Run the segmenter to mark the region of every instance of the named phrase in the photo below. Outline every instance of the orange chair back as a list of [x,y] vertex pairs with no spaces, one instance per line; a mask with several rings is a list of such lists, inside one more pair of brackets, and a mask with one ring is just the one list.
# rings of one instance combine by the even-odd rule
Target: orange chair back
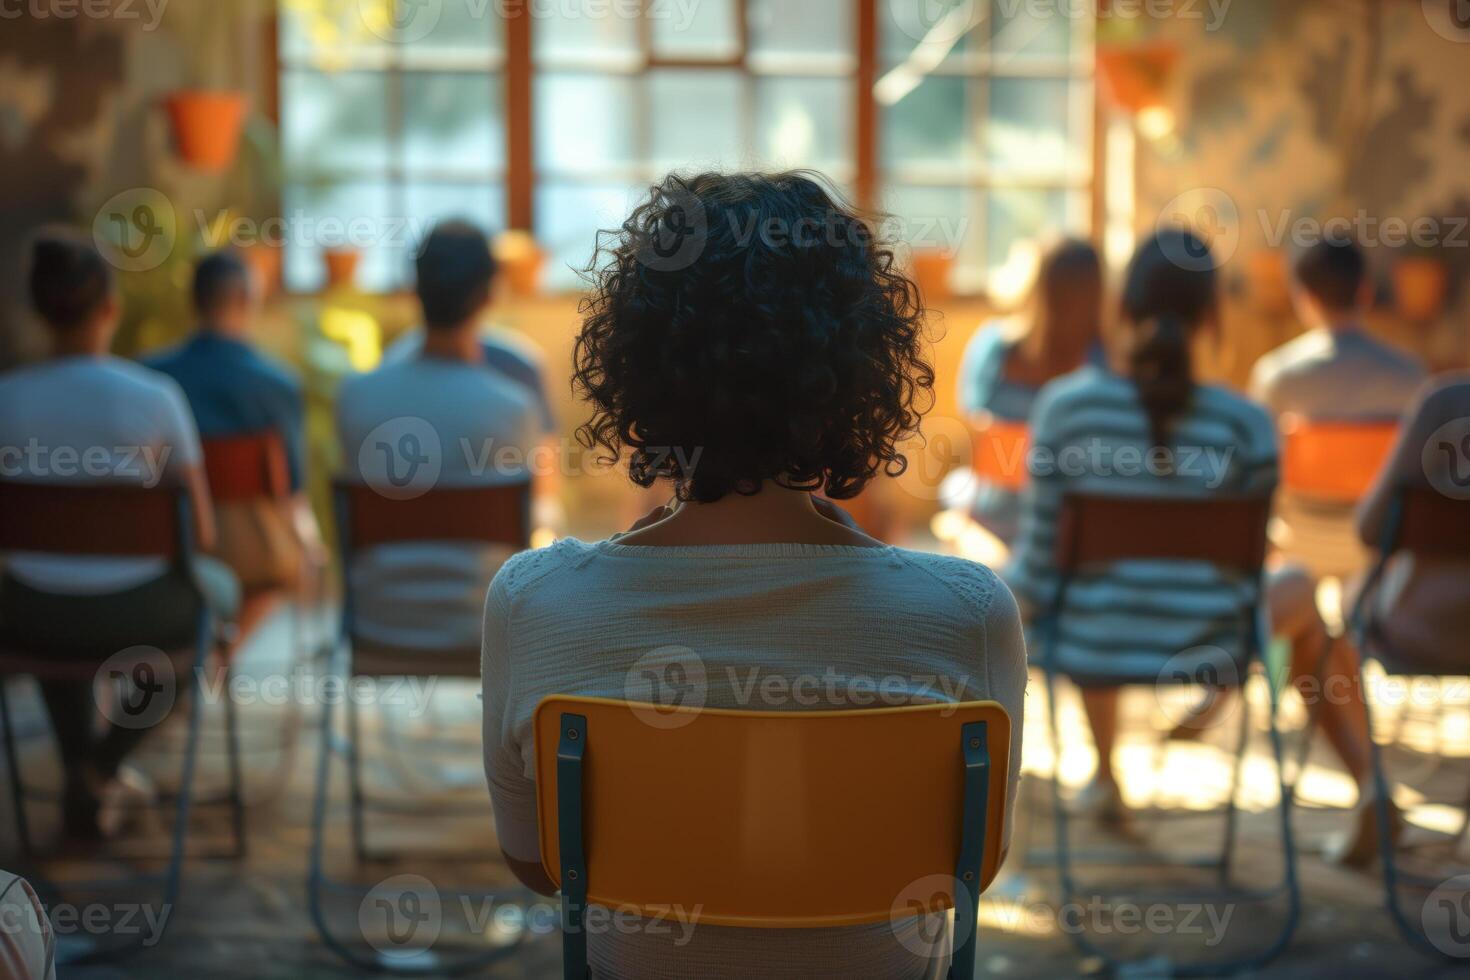
[[1007,421],[988,415],[972,421],[972,468],[975,474],[989,483],[1014,491],[1020,491],[1028,481],[1027,454],[1029,447],[1029,430],[1024,422]]
[[1391,454],[1399,428],[1397,421],[1369,422],[1310,422],[1298,416],[1288,416],[1282,419],[1283,454],[1282,486],[1285,490],[1303,497],[1341,504],[1354,504],[1366,494]]
[[0,550],[79,555],[118,555],[180,558],[190,546],[189,508],[186,493],[178,487],[146,488],[134,485],[62,485],[0,480]]
[[202,439],[204,463],[212,499],[217,502],[238,502],[266,498],[279,500],[290,495],[289,473],[285,450],[279,435],[273,431],[254,434]]
[[343,536],[344,546],[348,551],[381,544],[428,541],[456,541],[502,544],[519,549],[527,548],[530,536],[530,482],[501,485],[434,488],[415,498],[391,499],[365,484],[339,480],[335,485],[338,524]]
[[[1003,707],[993,702],[800,712],[665,707],[606,699],[555,695],[542,700],[535,713],[536,777],[542,862],[549,877],[563,887],[558,778],[560,747],[580,743],[585,754],[580,786],[587,902],[651,915],[678,907],[696,914],[700,924],[770,928],[844,926],[937,912],[955,905],[955,886],[924,890],[921,902],[907,902],[905,892],[927,876],[954,882],[963,833],[968,758],[965,742],[976,730],[991,763],[984,775],[983,825],[975,860],[981,890],[996,874],[1001,857],[1012,724]],[[582,735],[567,742],[567,719],[583,719]]]

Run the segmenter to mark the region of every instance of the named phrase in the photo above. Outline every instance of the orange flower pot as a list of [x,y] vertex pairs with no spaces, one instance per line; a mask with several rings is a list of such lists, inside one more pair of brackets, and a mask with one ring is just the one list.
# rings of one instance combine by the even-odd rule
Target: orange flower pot
[[247,106],[246,96],[240,92],[191,90],[173,93],[165,102],[171,122],[178,154],[189,165],[204,172],[217,173],[228,169],[235,160],[244,123]]
[[1096,64],[1103,83],[1102,88],[1109,102],[1116,107],[1134,113],[1163,105],[1169,81],[1179,54],[1176,46],[1168,41],[1121,46],[1098,46],[1096,53]]
[[275,294],[280,284],[283,261],[282,248],[262,243],[257,243],[249,246],[241,251],[242,258],[249,267],[261,291],[262,298],[269,298]]
[[1291,303],[1288,268],[1285,255],[1277,249],[1264,249],[1250,254],[1247,266],[1247,273],[1250,294],[1257,306],[1264,312],[1275,315],[1283,315],[1291,311]]
[[1396,307],[1401,315],[1414,322],[1427,322],[1436,318],[1443,312],[1448,286],[1448,271],[1443,262],[1431,257],[1417,256],[1399,259],[1393,266],[1392,275]]
[[361,258],[361,253],[351,249],[332,249],[323,253],[327,276],[327,284],[328,288],[350,287],[355,284],[357,271]]
[[911,273],[925,303],[931,303],[950,298],[953,294],[951,279],[956,259],[953,254],[941,251],[915,251],[911,258]]

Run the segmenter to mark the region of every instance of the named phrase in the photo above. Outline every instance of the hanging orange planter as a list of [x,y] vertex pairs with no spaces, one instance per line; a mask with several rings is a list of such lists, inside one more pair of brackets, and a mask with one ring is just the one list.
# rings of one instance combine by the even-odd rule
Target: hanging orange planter
[[1409,256],[1398,259],[1393,265],[1392,276],[1396,307],[1402,316],[1411,321],[1421,323],[1433,320],[1443,312],[1448,288],[1448,269],[1440,260],[1427,256]]
[[204,172],[217,173],[228,169],[235,159],[244,123],[247,101],[243,92],[186,90],[173,93],[166,100],[166,107],[171,121],[178,155],[189,165]]
[[1159,41],[1140,44],[1118,45],[1099,45],[1096,51],[1096,63],[1108,101],[1116,107],[1134,113],[1163,105],[1169,81],[1178,58],[1178,48],[1173,42]]
[[327,287],[331,289],[350,288],[355,285],[357,272],[361,258],[361,252],[351,248],[327,249],[323,254],[327,277]]

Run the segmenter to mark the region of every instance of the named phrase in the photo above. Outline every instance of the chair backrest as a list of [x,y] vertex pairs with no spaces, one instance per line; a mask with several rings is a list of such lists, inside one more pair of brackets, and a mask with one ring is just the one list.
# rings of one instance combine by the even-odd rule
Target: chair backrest
[[1029,430],[1026,423],[1004,420],[988,414],[971,418],[972,450],[972,471],[989,483],[1017,492],[1024,487],[1028,479],[1027,454],[1029,447]]
[[0,480],[0,550],[80,555],[183,557],[191,546],[190,514],[186,492],[178,487],[145,488],[135,485],[70,485]]
[[334,484],[338,525],[344,553],[380,544],[432,541],[456,541],[502,544],[519,549],[527,548],[530,540],[530,481],[499,485],[433,488],[418,496],[405,499],[391,499],[363,483],[338,481]]
[[[1297,415],[1285,415],[1281,423],[1283,445],[1282,462],[1282,488],[1303,497],[1335,503],[1354,504],[1365,495],[1391,454],[1400,424],[1392,420],[1365,422],[1311,422]],[[1344,398],[1350,398],[1352,393],[1344,392]]]
[[1136,497],[1070,494],[1064,498],[1058,525],[1055,563],[1066,574],[1085,566],[1134,559],[1194,560],[1210,562],[1222,567],[1256,576],[1265,559],[1270,502],[1266,496],[1178,498]]
[[236,502],[263,499],[282,499],[290,495],[290,480],[285,449],[278,432],[269,431],[243,435],[202,439],[204,463],[212,499],[218,502]]
[[[678,907],[696,913],[700,923],[752,927],[819,927],[882,921],[953,907],[963,839],[979,872],[959,887],[984,889],[1000,866],[1012,725],[1003,707],[992,702],[804,712],[682,708],[559,695],[544,699],[535,712],[536,776],[542,861],[550,878],[562,885],[563,812],[581,823],[587,901],[615,908],[639,908],[645,915]],[[559,790],[558,763],[580,742],[581,778],[564,794]],[[951,882],[906,899],[917,881]],[[963,818],[967,807],[983,817]]]
[[1452,498],[1430,488],[1419,487],[1400,490],[1394,502],[1395,513],[1387,530],[1391,535],[1388,551],[1410,551],[1415,554],[1440,558],[1459,558],[1470,562],[1470,500]]

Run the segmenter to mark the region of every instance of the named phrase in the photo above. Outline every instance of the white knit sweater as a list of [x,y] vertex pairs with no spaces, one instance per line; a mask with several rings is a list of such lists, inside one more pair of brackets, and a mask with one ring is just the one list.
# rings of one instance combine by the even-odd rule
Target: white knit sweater
[[[667,702],[669,693],[651,690],[647,664],[687,659],[705,679],[698,696],[705,706],[816,710],[919,701],[996,700],[1014,720],[1010,765],[1012,800],[1019,772],[1026,663],[1015,599],[989,568],[961,559],[888,547],[776,544],[682,547],[626,545],[565,539],[548,548],[525,552],[506,563],[492,583],[486,605],[483,653],[485,763],[501,846],[513,859],[538,861],[532,713],[543,696],[560,693]],[[756,930],[698,926],[682,946],[680,932],[614,931],[589,937],[595,976],[649,979],[695,977],[923,977],[942,967],[939,959],[914,954],[915,938],[885,924],[837,929]]]

